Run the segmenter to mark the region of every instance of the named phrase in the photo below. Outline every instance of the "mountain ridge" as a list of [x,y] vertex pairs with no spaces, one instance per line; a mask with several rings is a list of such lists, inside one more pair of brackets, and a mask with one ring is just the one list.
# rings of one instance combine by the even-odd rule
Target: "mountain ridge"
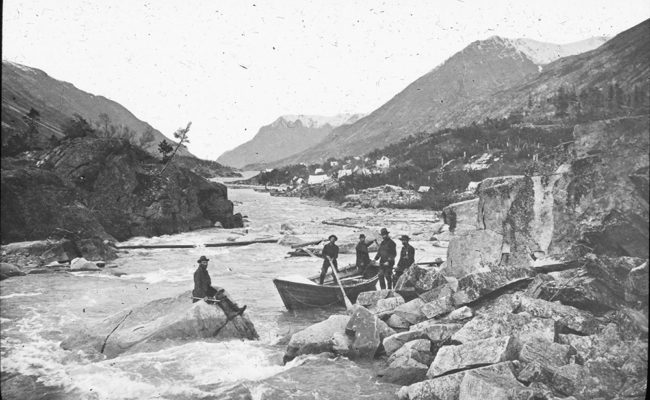
[[[50,133],[60,138],[63,134],[59,127],[75,114],[78,114],[91,123],[98,121],[99,114],[105,113],[126,138],[138,145],[154,156],[160,156],[157,147],[162,140],[173,141],[146,122],[141,120],[125,107],[115,101],[104,96],[90,93],[78,88],[72,83],[54,78],[42,70],[4,59],[2,65],[2,107],[3,137],[24,128],[20,113],[33,108],[39,112],[41,120]],[[190,157],[196,157],[184,146],[180,146],[179,155]]]
[[255,169],[263,168],[265,164],[273,162],[281,158],[288,157],[310,147],[324,138],[336,127],[358,119],[364,114],[338,114],[334,116],[324,116],[296,114],[282,115],[270,124],[262,126],[253,138],[231,150],[225,152],[216,160],[220,163],[238,168]]
[[[488,39],[475,41],[426,74],[416,80],[383,105],[352,125],[337,128],[320,143],[295,156],[280,160],[271,166],[279,166],[292,164],[321,162],[331,156],[359,155],[382,147],[419,132],[434,132],[443,128],[460,126],[488,118],[506,117],[509,113],[525,106],[528,96],[518,98],[509,106],[507,101],[497,99],[498,107],[490,104],[496,96],[529,84],[539,85],[535,95],[538,102],[545,101],[559,85],[551,85],[552,89],[544,90],[544,86],[552,83],[554,74],[565,73],[557,69],[558,62],[605,48],[626,46],[611,39],[595,49],[576,55],[565,57],[544,65],[536,64],[510,40],[495,36]],[[644,29],[648,21],[629,29]],[[580,72],[584,74],[597,73],[586,69]],[[439,104],[432,102],[430,97],[438,98]],[[594,40],[590,45],[597,45],[600,41]],[[576,80],[581,78],[574,76],[569,80]],[[625,68],[614,61],[617,67]],[[612,77],[616,74],[610,71]],[[542,80],[536,81],[541,76]]]

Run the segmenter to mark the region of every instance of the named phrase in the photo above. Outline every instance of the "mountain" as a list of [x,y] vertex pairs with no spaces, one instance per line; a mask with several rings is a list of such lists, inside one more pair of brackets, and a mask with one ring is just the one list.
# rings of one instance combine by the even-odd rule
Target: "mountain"
[[463,116],[466,105],[478,99],[489,99],[493,94],[529,80],[545,70],[547,61],[575,51],[580,51],[599,44],[604,39],[594,39],[562,46],[522,39],[511,40],[494,36],[485,40],[475,41],[440,65],[411,84],[378,109],[355,123],[334,129],[322,142],[307,150],[294,156],[278,161],[273,165],[284,165],[302,162],[319,162],[331,156],[359,155],[395,142],[410,135],[425,131],[432,132],[456,124],[458,118]]
[[261,127],[256,135],[249,141],[221,155],[217,160],[218,162],[238,168],[245,168],[258,169],[265,164],[296,154],[316,144],[326,137],[334,128],[347,124],[353,123],[363,116],[362,114],[341,114],[334,116],[292,115],[281,116],[272,123]]
[[[43,71],[16,63],[2,60],[2,128],[3,144],[8,135],[24,131],[26,127],[22,117],[33,108],[40,113],[39,133],[46,138],[53,136],[60,138],[64,136],[60,126],[75,114],[79,114],[91,124],[95,123],[99,126],[99,115],[103,113],[108,116],[107,124],[113,125],[114,129],[106,129],[108,136],[127,138],[130,142],[139,146],[154,156],[161,156],[156,147],[163,140],[172,141],[150,125],[139,119],[123,106],[107,98],[88,93],[67,82],[56,80]],[[183,145],[179,150],[179,155],[194,157]]]
[[535,41],[535,40],[523,38],[511,40],[511,44],[515,46],[520,51],[525,54],[535,63],[539,65],[547,64],[561,58],[586,52],[595,49],[607,41],[609,37],[601,36],[603,37],[595,37],[580,41],[561,45],[557,44]]
[[523,109],[528,115],[542,117],[550,115],[556,110],[554,102],[560,92],[564,92],[570,103],[609,102],[617,102],[622,103],[633,100],[638,95],[644,97],[650,87],[650,43],[647,39],[650,35],[650,19],[641,23],[617,35],[598,48],[581,54],[565,57],[546,65],[540,73],[532,75],[527,79],[509,87],[495,92],[491,96],[474,99],[462,105],[456,112],[446,115],[442,121],[447,126],[461,126],[488,118],[500,118]]

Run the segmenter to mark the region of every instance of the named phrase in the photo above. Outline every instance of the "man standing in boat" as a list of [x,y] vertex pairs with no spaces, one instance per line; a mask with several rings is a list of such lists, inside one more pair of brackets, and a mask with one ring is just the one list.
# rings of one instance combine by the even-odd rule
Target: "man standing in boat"
[[371,263],[369,255],[368,246],[373,242],[367,243],[365,234],[359,234],[359,241],[356,246],[356,266],[358,270],[364,278],[367,277],[367,272],[370,272]]
[[[322,251],[322,256],[324,259],[321,270],[320,278],[319,282],[321,286],[324,282],[324,280],[331,263],[332,267],[338,272],[337,258],[339,251],[339,247],[335,243],[337,239],[336,235],[330,235],[328,239],[328,243],[324,247]],[[333,276],[335,282],[337,277]]]
[[396,285],[398,280],[406,270],[414,264],[415,260],[415,250],[409,243],[410,239],[408,235],[403,235],[398,239],[401,241],[403,246],[400,253],[400,258],[397,265],[393,279],[394,284]]
[[217,304],[228,314],[233,313],[236,315],[241,315],[247,307],[246,305],[240,308],[225,294],[225,290],[219,287],[215,288],[211,286],[211,279],[207,270],[209,259],[202,255],[197,261],[199,265],[194,274],[194,288],[192,292],[193,299],[193,303],[202,300],[206,301],[209,304]]
[[394,265],[396,254],[396,245],[394,241],[390,239],[388,230],[385,228],[381,228],[380,234],[382,237],[382,241],[379,246],[377,253],[374,259],[379,259],[379,283],[381,289],[392,289],[392,269]]

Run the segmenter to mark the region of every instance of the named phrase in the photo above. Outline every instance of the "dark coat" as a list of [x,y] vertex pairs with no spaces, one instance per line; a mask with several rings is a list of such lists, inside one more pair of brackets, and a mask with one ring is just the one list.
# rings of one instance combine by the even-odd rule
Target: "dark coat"
[[322,256],[324,259],[322,268],[329,268],[329,262],[327,259],[327,255],[332,259],[332,263],[336,269],[338,268],[337,259],[339,252],[339,247],[329,241],[323,248],[322,252]]
[[390,266],[393,266],[394,264],[397,252],[396,251],[396,244],[391,238],[387,238],[381,242],[378,249],[377,253],[374,259],[376,260],[378,259],[380,260],[380,264],[389,263]]
[[407,243],[407,244],[403,246],[400,253],[400,257],[399,261],[397,265],[397,270],[403,271],[412,265],[415,261],[415,249],[411,245]]
[[203,298],[207,296],[207,297],[211,297],[215,295],[216,291],[211,285],[211,279],[206,267],[199,266],[194,274],[194,288],[192,292],[193,297]]
[[356,246],[356,266],[361,267],[369,265],[370,261],[368,249],[368,244],[364,241],[360,241]]

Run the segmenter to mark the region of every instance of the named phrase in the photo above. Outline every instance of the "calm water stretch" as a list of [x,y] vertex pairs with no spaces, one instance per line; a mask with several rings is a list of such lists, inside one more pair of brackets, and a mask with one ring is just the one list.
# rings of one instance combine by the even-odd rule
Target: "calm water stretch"
[[[301,357],[286,365],[281,364],[289,335],[344,309],[322,311],[290,312],[285,309],[271,280],[276,276],[313,275],[319,271],[321,260],[302,257],[285,259],[289,247],[276,244],[263,244],[226,248],[200,248],[201,244],[223,241],[238,235],[252,238],[279,235],[281,223],[291,224],[307,236],[318,238],[333,232],[340,237],[355,233],[352,229],[323,225],[322,220],[358,216],[365,211],[343,211],[323,203],[290,198],[273,197],[247,189],[229,190],[229,197],[236,202],[236,210],[249,217],[249,227],[237,230],[212,229],[154,238],[133,238],[128,244],[142,243],[157,244],[168,243],[197,244],[197,249],[123,250],[115,262],[127,275],[118,278],[107,274],[87,273],[64,273],[19,277],[0,281],[2,398],[31,399],[220,399],[242,390],[242,384],[252,393],[254,399],[394,399],[397,386],[376,382],[375,373],[385,365],[381,360],[366,364],[353,363],[344,358],[330,359],[314,356]],[[62,350],[59,345],[74,324],[92,322],[117,312],[155,299],[175,296],[194,287],[192,277],[198,257],[204,254],[210,258],[209,270],[214,284],[226,288],[239,304],[248,304],[247,314],[255,325],[260,337],[259,341],[235,341],[221,342],[202,340],[162,343],[156,351],[123,355],[109,360],[93,358],[83,352]],[[340,259],[341,266],[353,261],[354,254],[343,254]]]

